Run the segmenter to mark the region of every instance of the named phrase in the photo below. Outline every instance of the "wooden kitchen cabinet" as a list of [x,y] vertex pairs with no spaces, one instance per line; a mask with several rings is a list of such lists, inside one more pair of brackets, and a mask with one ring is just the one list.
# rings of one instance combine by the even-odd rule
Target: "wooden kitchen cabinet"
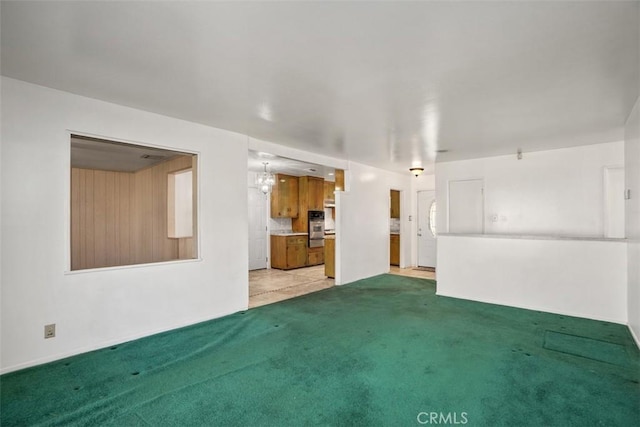
[[393,218],[400,218],[400,192],[396,190],[391,190],[390,193],[391,200],[390,213],[390,217]]
[[308,232],[308,211],[323,211],[324,207],[324,179],[308,176],[299,177],[299,191],[298,196],[299,204],[298,217],[292,221],[292,228],[294,232]]
[[324,181],[324,199],[327,200],[335,200],[335,195],[334,193],[335,189],[335,182],[328,181]]
[[308,210],[312,210],[321,211],[324,209],[324,181],[322,178],[308,177]]
[[303,236],[271,235],[271,267],[285,270],[307,266],[307,236]]
[[324,207],[324,180],[320,178],[308,176],[299,177],[299,204],[301,209],[321,211]]
[[396,234],[390,234],[390,264],[392,265],[399,266],[400,254],[400,235]]
[[325,240],[324,252],[325,270],[325,276],[332,278],[335,278],[335,237],[326,237]]
[[287,262],[287,269],[298,268],[307,266],[307,250],[306,241],[302,244],[287,244],[286,250]]
[[333,204],[330,206],[331,214],[332,217],[335,221],[335,182],[328,181],[324,181],[324,197],[325,201],[329,201]]
[[298,177],[281,174],[275,174],[276,181],[272,189],[271,196],[271,218],[297,218],[299,214],[299,188]]
[[345,177],[344,170],[339,169],[335,169],[335,191],[345,191]]
[[308,254],[307,265],[310,266],[322,264],[324,263],[324,247],[317,247],[313,248],[308,248]]

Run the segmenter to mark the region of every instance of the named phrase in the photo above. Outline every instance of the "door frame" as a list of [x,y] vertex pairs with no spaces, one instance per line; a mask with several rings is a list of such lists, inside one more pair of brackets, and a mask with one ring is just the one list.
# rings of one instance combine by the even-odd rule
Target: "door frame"
[[[405,208],[403,198],[404,200],[404,190],[399,189],[391,187],[389,187],[387,193],[388,197],[387,216],[387,259],[390,259],[390,239],[391,219],[390,215],[391,203],[391,191],[397,191],[399,194],[400,211],[400,215],[399,222],[400,222],[399,231],[400,244],[399,251],[399,263],[398,268],[405,268],[406,264],[404,258],[405,251],[403,251],[403,225],[402,216]],[[391,267],[390,263],[388,267]]]
[[[265,224],[266,226],[264,231],[265,239],[265,243],[266,269],[270,269],[271,262],[270,243],[270,221],[269,223],[270,215],[270,211],[269,194],[263,195],[264,199],[265,209],[264,209],[266,217],[265,220]],[[247,201],[249,197],[249,191],[254,190],[261,192],[258,186],[253,185],[249,185],[247,191]],[[248,271],[252,271],[248,260]]]

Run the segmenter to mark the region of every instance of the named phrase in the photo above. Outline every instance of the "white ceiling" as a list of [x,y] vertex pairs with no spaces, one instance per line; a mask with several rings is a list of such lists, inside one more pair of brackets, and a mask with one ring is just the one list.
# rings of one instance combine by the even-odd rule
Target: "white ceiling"
[[638,96],[639,54],[639,2],[182,2],[1,2],[1,72],[5,76],[250,135],[258,139],[404,172],[413,164],[429,165],[439,149],[451,150],[437,158],[443,160],[528,151],[620,140],[625,120]]

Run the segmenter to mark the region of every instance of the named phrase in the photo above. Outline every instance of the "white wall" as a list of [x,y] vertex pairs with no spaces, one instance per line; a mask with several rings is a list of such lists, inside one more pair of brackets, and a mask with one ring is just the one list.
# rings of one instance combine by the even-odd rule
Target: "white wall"
[[631,190],[631,198],[626,201],[626,225],[625,229],[628,242],[628,321],[631,332],[640,348],[640,97],[634,107],[626,123],[625,130],[625,180],[626,188]]
[[[604,188],[603,179],[605,166],[624,166],[624,142],[616,142],[539,152],[523,153],[523,160],[517,160],[516,155],[493,157],[442,163],[436,163],[436,193],[438,210],[437,219],[438,230],[447,230],[447,193],[449,181],[479,178],[484,179],[485,234],[510,234],[565,235],[603,237]],[[491,221],[493,216],[497,216],[498,222]]]
[[[401,205],[404,212],[413,212],[411,177],[250,138],[238,134],[46,88],[2,77],[2,85],[1,228],[1,305],[0,326],[2,339],[0,372],[7,372],[243,310],[248,304],[248,188],[252,178],[246,169],[248,149],[266,151],[278,155],[346,170],[347,205],[342,211],[343,226],[337,241],[336,252],[345,258],[336,260],[337,275],[346,283],[389,271],[389,189],[401,189]],[[199,260],[69,272],[69,132],[197,153],[199,157]],[[410,263],[411,239],[408,215],[403,215],[401,226],[402,237],[401,265]],[[55,322],[57,337],[43,340],[43,326]],[[341,197],[337,197],[336,204],[339,216]]]
[[627,245],[624,240],[612,241],[572,240],[490,237],[485,235],[530,235],[602,237],[604,232],[604,167],[624,165],[624,142],[618,142],[523,154],[522,161],[513,155],[443,163],[436,164],[436,189],[438,230],[447,230],[447,197],[448,183],[453,180],[484,179],[484,237],[438,236],[438,294],[462,298],[625,323],[627,319]]
[[[248,302],[247,249],[247,137],[241,135],[41,87],[2,77],[2,209],[1,334],[2,338],[1,371],[5,372],[227,314],[246,308]],[[69,247],[69,131],[199,153],[199,200],[200,260],[68,273]],[[43,340],[43,325],[56,322],[56,338]]]
[[[413,208],[411,201],[411,176],[390,172],[353,162],[349,162],[347,191],[335,200],[339,204],[336,216],[336,243],[339,247],[340,261],[337,283],[344,284],[375,275],[389,272],[389,229],[390,189],[401,190],[401,212],[411,212]],[[401,266],[408,264],[410,258],[409,253],[411,247],[410,226],[407,214],[401,214]]]
[[623,239],[616,241],[573,240],[497,237],[479,236],[439,235],[438,240],[437,295],[447,296],[614,322],[627,324],[627,272],[626,243]]

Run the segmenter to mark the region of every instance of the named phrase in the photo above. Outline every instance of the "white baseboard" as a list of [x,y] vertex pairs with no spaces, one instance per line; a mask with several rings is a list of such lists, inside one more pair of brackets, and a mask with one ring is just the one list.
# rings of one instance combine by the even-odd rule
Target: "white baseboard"
[[566,311],[552,311],[547,308],[534,306],[508,304],[503,301],[499,301],[488,299],[479,299],[456,295],[451,295],[436,291],[436,296],[448,297],[466,300],[503,306],[523,309],[561,315],[582,318],[592,320],[603,321],[616,324],[627,325],[625,320],[607,318],[596,316],[586,316],[585,314]]

